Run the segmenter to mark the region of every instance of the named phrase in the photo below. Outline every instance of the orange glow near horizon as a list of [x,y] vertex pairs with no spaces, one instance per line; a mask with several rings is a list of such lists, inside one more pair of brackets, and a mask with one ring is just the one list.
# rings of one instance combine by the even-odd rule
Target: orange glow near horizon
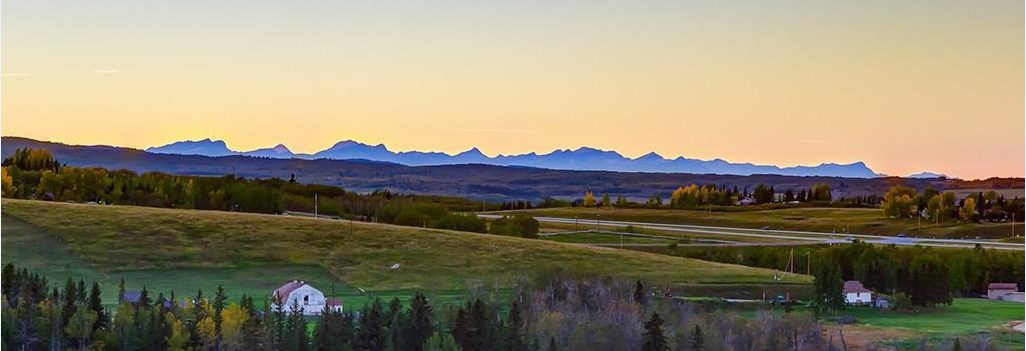
[[761,1],[701,2],[582,2],[495,4],[477,1],[339,3],[327,1],[292,3],[273,1],[168,2],[123,0],[104,2],[5,1],[2,5],[2,134],[77,144],[104,144],[143,148],[181,140],[224,139],[233,150],[249,150],[283,143],[296,152],[314,153],[346,138],[396,149],[457,153],[476,146],[488,155],[539,152],[584,146],[615,150],[631,158],[654,151],[668,158],[680,156],[786,166],[863,161],[876,171],[899,176],[927,170],[964,178],[1025,175],[1023,1],[864,1],[847,3],[804,1],[777,4]]

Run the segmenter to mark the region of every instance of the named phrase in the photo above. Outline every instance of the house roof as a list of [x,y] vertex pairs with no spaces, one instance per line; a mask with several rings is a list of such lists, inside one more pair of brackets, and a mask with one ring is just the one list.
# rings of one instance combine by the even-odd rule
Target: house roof
[[275,290],[272,296],[277,299],[284,300],[288,298],[291,292],[307,284],[303,281],[298,280],[294,280],[287,283],[279,288]]
[[854,280],[844,282],[843,288],[843,292],[847,294],[848,293],[862,293],[864,292],[869,293],[873,292],[864,287],[861,282]]
[[1018,287],[1016,283],[989,283],[987,289],[990,290],[1018,290]]
[[341,306],[342,304],[342,299],[338,298],[328,298],[330,299],[326,299],[326,305],[331,306]]

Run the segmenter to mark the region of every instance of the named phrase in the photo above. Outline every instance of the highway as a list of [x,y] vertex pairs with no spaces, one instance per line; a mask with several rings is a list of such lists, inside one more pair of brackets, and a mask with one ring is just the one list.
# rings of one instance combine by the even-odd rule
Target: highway
[[[1006,243],[988,240],[897,237],[847,233],[835,233],[789,230],[762,229],[678,224],[586,219],[579,219],[555,217],[533,217],[540,222],[547,223],[576,224],[585,225],[630,226],[649,229],[687,233],[695,233],[739,237],[767,238],[791,241],[811,241],[829,244],[848,243],[850,238],[873,244],[918,245],[936,247],[971,248],[978,244],[988,249],[1017,250],[1026,250],[1026,244]],[[502,217],[501,214],[477,214],[483,218],[494,219]]]

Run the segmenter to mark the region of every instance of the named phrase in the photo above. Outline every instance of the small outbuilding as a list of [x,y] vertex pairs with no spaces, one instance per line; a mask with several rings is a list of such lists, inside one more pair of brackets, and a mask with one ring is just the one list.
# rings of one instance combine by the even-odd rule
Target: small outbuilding
[[872,303],[873,297],[873,292],[864,287],[861,282],[854,280],[844,282],[843,288],[843,292],[845,296],[845,302],[850,305],[863,305]]
[[990,283],[987,287],[987,298],[991,300],[1010,300],[1015,301],[1018,293],[1019,293],[1017,283]]

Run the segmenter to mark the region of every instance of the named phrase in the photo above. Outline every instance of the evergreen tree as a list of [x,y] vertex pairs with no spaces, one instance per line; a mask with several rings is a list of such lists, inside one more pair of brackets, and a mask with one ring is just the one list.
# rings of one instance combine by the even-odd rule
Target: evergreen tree
[[387,329],[389,336],[389,345],[394,349],[402,348],[405,344],[403,338],[407,328],[403,314],[401,301],[396,297],[391,300],[386,315],[387,319]]
[[106,327],[107,323],[107,316],[104,310],[101,298],[101,292],[99,284],[100,283],[94,282],[90,290],[87,303],[87,308],[96,313],[97,317],[92,329],[94,333],[98,329]]
[[211,316],[214,323],[214,326],[217,349],[219,349],[222,341],[222,326],[223,318],[222,313],[224,309],[227,298],[221,285],[219,285],[215,293],[215,297],[213,303],[213,315]]
[[86,286],[84,280],[80,279],[76,287],[76,301],[80,304],[85,304],[87,296]]
[[151,302],[148,291],[145,285],[143,285],[139,297],[138,307],[147,308],[150,306]]
[[303,315],[303,309],[296,300],[291,305],[286,318],[284,339],[282,341],[281,350],[290,351],[303,351],[308,350],[309,346],[308,336],[305,319]]
[[434,332],[434,326],[432,322],[432,317],[433,311],[431,306],[425,295],[417,291],[414,297],[411,301],[411,308],[409,316],[410,332],[407,344],[406,349],[417,351],[422,350],[424,345],[427,340]]
[[554,337],[550,337],[550,340],[549,345],[547,349],[547,351],[559,351],[556,341]]
[[637,280],[635,289],[633,295],[635,303],[643,305],[647,305],[648,301],[648,296],[642,283],[640,280]]
[[702,330],[700,325],[696,324],[694,328],[690,333],[689,338],[691,349],[695,351],[700,351],[704,349],[705,343],[705,338]]
[[359,351],[380,351],[386,349],[388,341],[385,328],[386,324],[385,315],[381,301],[376,299],[369,307],[365,307],[359,320],[358,327],[354,341],[354,350]]
[[641,347],[642,351],[668,351],[669,349],[667,337],[665,335],[662,327],[664,320],[660,317],[658,313],[653,313],[649,321],[644,323],[645,332],[644,333],[644,341]]
[[62,316],[60,324],[60,328],[63,329],[68,323],[68,321],[76,311],[77,307],[77,297],[76,286],[73,280],[69,277],[66,282],[62,297]]
[[511,304],[507,322],[506,332],[507,332],[505,343],[507,351],[526,351],[526,346],[524,336],[524,322],[519,302],[515,300]]
[[319,351],[343,351],[349,346],[352,340],[352,319],[348,314],[337,310],[326,307],[319,317],[314,330],[313,339],[313,349]]
[[124,303],[125,286],[125,282],[124,277],[121,277],[119,284],[118,295],[118,303],[119,305],[123,303]]

